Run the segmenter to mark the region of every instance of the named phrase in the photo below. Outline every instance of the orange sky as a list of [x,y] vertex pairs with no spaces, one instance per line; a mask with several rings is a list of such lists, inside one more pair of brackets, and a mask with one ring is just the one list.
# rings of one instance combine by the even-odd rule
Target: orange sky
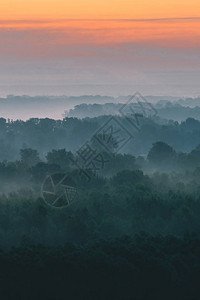
[[106,18],[157,18],[180,17],[194,17],[199,16],[200,10],[200,0],[167,0],[163,1],[157,0],[93,0],[73,0],[75,1],[67,0],[0,0],[0,19],[31,19],[29,18],[38,19],[51,18],[55,19],[64,18]]
[[[36,22],[32,21],[4,21],[0,22],[0,33],[4,33],[3,38],[0,40],[1,52],[6,45],[4,38],[7,36],[7,43],[9,47],[15,51],[15,44],[21,44],[23,48],[27,40],[30,46],[32,42],[32,54],[36,53],[36,44],[39,43],[40,47],[44,45],[48,51],[48,46],[53,44],[57,47],[61,47],[64,45],[115,45],[130,43],[147,43],[145,44],[177,48],[189,48],[200,47],[200,19],[175,19],[153,20],[131,20],[79,20],[57,21],[40,21]],[[9,37],[11,33],[13,32],[11,40]],[[23,34],[23,40],[20,38]]]
[[159,82],[164,85],[169,83],[173,86],[178,82],[183,86],[199,86],[200,70],[200,0],[194,0],[87,0],[0,0],[0,79],[3,84],[43,83],[52,85],[52,83],[95,83],[118,84],[125,83],[151,84],[157,86]]
[[[24,35],[28,35],[31,30],[38,33],[38,40],[40,37],[40,30],[49,37],[45,39],[46,44],[54,42],[57,46],[64,44],[90,44],[129,43],[145,41],[151,44],[159,43],[175,47],[193,47],[200,43],[200,13],[200,0],[168,0],[164,1],[156,0],[76,0],[0,0],[0,32],[5,32],[3,39],[8,32],[13,30],[13,39],[15,40],[14,32],[20,31],[25,31]],[[4,45],[5,41],[2,39],[1,43]],[[115,18],[115,22],[110,20]]]

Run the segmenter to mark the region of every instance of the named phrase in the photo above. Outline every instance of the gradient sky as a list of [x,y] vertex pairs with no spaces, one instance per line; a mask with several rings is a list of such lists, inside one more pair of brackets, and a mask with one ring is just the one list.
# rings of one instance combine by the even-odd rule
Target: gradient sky
[[[200,73],[200,0],[165,1],[151,0],[132,1],[128,0],[105,1],[77,0],[71,1],[57,0],[0,0],[0,86],[2,91],[4,86],[21,86],[23,91],[23,86],[74,85],[129,85],[133,87],[133,91],[139,88],[141,92],[150,94],[179,95],[200,95],[200,89],[199,85]],[[59,90],[56,90],[55,94],[59,94]]]
[[32,18],[36,19],[40,18],[44,19],[45,18],[68,18],[72,19],[81,18],[95,18],[93,19],[102,18],[155,18],[190,17],[199,17],[198,13],[200,9],[200,4],[198,0],[192,0],[188,1],[186,0],[168,0],[164,1],[156,0],[108,0],[110,1],[102,0],[73,0],[75,1],[57,0],[0,0],[1,10],[0,17],[6,19],[27,19]]

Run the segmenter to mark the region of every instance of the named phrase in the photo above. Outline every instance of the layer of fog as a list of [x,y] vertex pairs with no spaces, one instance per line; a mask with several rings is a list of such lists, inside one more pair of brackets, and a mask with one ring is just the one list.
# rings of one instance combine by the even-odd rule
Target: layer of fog
[[[96,95],[94,96],[90,95],[74,96],[29,96],[24,95],[20,96],[8,95],[8,96],[0,98],[0,116],[7,119],[11,119],[16,120],[16,119],[27,120],[31,118],[45,118],[62,119],[66,111],[69,111],[75,107],[75,106],[83,103],[88,104],[123,103],[121,104],[125,103],[131,96],[117,96],[119,97],[107,96]],[[147,100],[155,104],[156,102],[163,101],[178,101],[180,97],[152,96],[145,96]]]

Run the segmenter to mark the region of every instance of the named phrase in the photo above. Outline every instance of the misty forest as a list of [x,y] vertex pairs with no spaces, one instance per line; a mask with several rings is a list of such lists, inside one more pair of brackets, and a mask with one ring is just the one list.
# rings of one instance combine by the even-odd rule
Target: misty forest
[[[1,101],[0,105],[9,110],[16,99],[13,119],[8,119],[3,114],[0,120],[0,268],[1,280],[0,291],[2,299],[49,299],[106,300],[187,299],[194,300],[199,299],[200,291],[199,283],[200,269],[200,98],[191,98],[174,101],[155,99],[152,105],[149,100],[132,103],[126,102],[130,97],[121,97],[120,101],[110,97],[81,97],[74,99],[49,99],[52,104],[51,110],[60,109],[62,117],[55,119],[48,117],[49,111],[42,117],[31,117],[25,120],[20,112],[20,106],[28,110],[35,100],[39,116],[42,109],[38,108],[36,98],[11,96]],[[40,97],[38,103],[45,103],[48,97]],[[66,104],[76,103],[68,109],[64,109]]]

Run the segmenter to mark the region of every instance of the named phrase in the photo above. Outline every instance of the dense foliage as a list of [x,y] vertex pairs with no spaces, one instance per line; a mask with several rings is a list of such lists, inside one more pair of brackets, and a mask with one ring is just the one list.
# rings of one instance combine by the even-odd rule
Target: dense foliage
[[63,245],[68,242],[72,242],[78,244],[83,244],[101,239],[115,238],[124,235],[134,236],[136,233],[145,232],[154,235],[160,234],[165,235],[172,234],[176,236],[182,236],[188,233],[194,233],[200,238],[200,193],[199,176],[197,172],[185,175],[181,177],[174,175],[169,175],[156,173],[150,177],[143,174],[141,170],[127,171],[122,171],[110,178],[95,177],[90,182],[86,182],[84,177],[79,176],[81,175],[75,170],[68,173],[73,177],[77,184],[78,192],[78,196],[67,208],[54,208],[46,204],[40,194],[40,183],[32,183],[31,189],[24,188],[16,192],[5,194],[0,196],[0,246],[6,249],[14,245],[19,245],[25,241],[34,244],[40,243],[48,245]]
[[[66,118],[62,120],[44,119],[37,118],[26,121],[19,120],[6,122],[6,120],[2,118],[0,120],[0,161],[6,160],[10,161],[11,160],[19,159],[20,149],[27,148],[37,149],[41,159],[44,159],[48,152],[54,149],[61,149],[65,148],[68,151],[77,151],[86,141],[91,139],[98,129],[104,125],[110,117],[108,116],[100,116],[102,117],[81,119],[73,118]],[[190,152],[200,144],[200,138],[199,134],[200,126],[200,121],[190,118],[180,123],[172,121],[164,121],[158,118],[154,119],[140,119],[140,132],[136,131],[127,121],[126,118],[116,117],[119,122],[131,133],[133,137],[120,151],[123,153],[131,154],[137,156],[142,154],[147,155],[153,143],[160,141],[167,143],[171,146],[178,152]]]
[[125,237],[119,239],[107,241],[102,240],[95,243],[82,246],[76,246],[72,244],[67,244],[63,247],[52,247],[24,245],[19,248],[14,248],[7,253],[0,251],[0,267],[1,281],[0,290],[2,299],[28,299],[32,300],[41,299],[54,299],[63,300],[68,298],[75,300],[91,300],[95,299],[100,300],[108,300],[112,299],[121,300],[128,300],[132,299],[139,300],[159,299],[194,300],[198,300],[200,292],[199,282],[200,270],[200,240],[195,237],[189,236],[179,239],[171,236],[163,237],[153,237],[144,235],[137,235],[133,238]]
[[[199,137],[200,122],[190,118],[181,123],[146,118],[142,120],[140,130],[134,133],[134,139],[119,153],[112,155],[105,151],[98,149],[105,160],[98,172],[91,167],[78,168],[73,162],[79,159],[78,149],[109,117],[103,116],[97,118],[87,119],[66,118],[62,120],[34,119],[13,122],[0,119],[0,274],[0,294],[3,299],[41,299],[104,300],[129,300],[166,299],[199,300],[200,250],[200,141]],[[64,173],[74,183],[78,192],[67,207],[57,207],[45,200],[44,187],[49,175],[55,176],[58,182]],[[118,121],[127,127],[127,119],[118,117]],[[90,175],[90,180],[84,176],[85,172]],[[95,147],[95,140],[90,141]],[[56,193],[64,192],[58,189]]]

